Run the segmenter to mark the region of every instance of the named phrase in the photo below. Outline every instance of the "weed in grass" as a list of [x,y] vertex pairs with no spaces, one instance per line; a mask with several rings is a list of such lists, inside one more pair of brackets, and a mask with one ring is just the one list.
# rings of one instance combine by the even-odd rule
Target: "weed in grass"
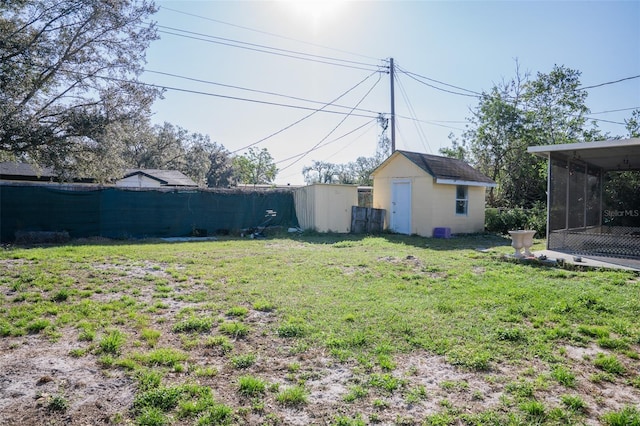
[[553,368],[551,372],[551,377],[564,386],[572,388],[576,386],[576,378],[575,374],[568,369],[560,365]]
[[155,370],[140,370],[136,373],[135,377],[137,381],[138,387],[138,392],[145,392],[149,390],[157,388],[160,386],[162,379],[161,373]]
[[232,306],[226,313],[227,316],[244,318],[248,313],[249,312],[248,308],[241,306]]
[[420,385],[410,389],[405,397],[405,401],[409,404],[415,404],[421,401],[428,399],[428,394],[424,385]]
[[384,354],[380,354],[377,356],[377,360],[378,364],[383,371],[391,371],[395,369],[396,365],[391,356]]
[[26,326],[26,331],[30,334],[37,334],[49,327],[52,327],[52,324],[48,320],[40,318],[33,321]]
[[333,426],[365,426],[366,424],[359,414],[354,418],[346,416],[341,415],[337,415],[334,419],[330,424]]
[[95,331],[88,329],[84,329],[79,333],[78,337],[78,341],[87,341],[91,342],[95,339],[96,335]]
[[243,369],[248,368],[254,364],[256,360],[256,355],[249,353],[247,354],[242,354],[234,357],[230,360],[235,369]]
[[615,412],[610,412],[603,415],[601,419],[603,424],[607,426],[640,426],[640,411],[638,408],[631,406],[625,406],[622,410]]
[[464,381],[444,381],[440,383],[440,387],[444,390],[451,391],[455,391],[459,392],[468,391],[469,387],[469,386],[468,382]]
[[526,334],[523,330],[516,328],[511,328],[509,329],[499,329],[497,332],[497,339],[503,341],[516,342],[520,342],[528,340]]
[[176,386],[178,387],[158,387],[152,388],[144,392],[137,394],[132,405],[136,411],[142,411],[143,409],[153,407],[166,412],[176,407],[184,391],[182,387]]
[[520,399],[525,399],[534,397],[534,389],[533,384],[527,381],[521,380],[520,381],[508,383],[505,387],[505,391],[510,394]]
[[598,326],[592,326],[580,325],[578,328],[578,332],[587,336],[595,338],[607,338],[611,335],[609,331],[606,327]]
[[110,368],[114,366],[115,364],[116,358],[111,354],[104,354],[99,357],[98,362],[101,367],[107,369],[105,368]]
[[218,370],[214,367],[199,367],[195,370],[194,374],[198,377],[213,377],[217,375],[218,374]]
[[304,387],[299,385],[294,386],[285,388],[279,391],[279,392],[276,396],[276,401],[281,404],[287,406],[296,406],[306,404],[307,400],[307,392]]
[[157,343],[162,333],[158,330],[147,328],[146,328],[141,331],[141,336],[144,341],[146,341],[149,346],[152,347],[156,346]]
[[249,327],[242,323],[233,321],[235,322],[224,322],[219,325],[219,331],[224,334],[230,336],[234,338],[242,338],[247,336],[249,332]]
[[590,376],[590,380],[592,383],[596,383],[607,382],[614,383],[616,379],[616,375],[606,372],[602,371],[602,372],[595,373]]
[[210,331],[213,325],[213,319],[206,317],[197,317],[193,316],[179,323],[175,324],[172,330],[176,333],[205,333]]
[[249,375],[242,376],[238,379],[239,389],[239,394],[246,396],[255,396],[264,393],[266,389],[266,382],[259,378]]
[[369,384],[374,387],[382,390],[390,394],[401,387],[405,385],[406,381],[393,376],[390,374],[372,374],[369,380]]
[[491,354],[481,350],[466,349],[455,350],[455,349],[447,354],[447,359],[451,364],[463,367],[473,371],[486,371],[490,370]]
[[227,354],[233,350],[233,345],[227,336],[212,336],[205,341],[204,346],[208,348],[218,348],[223,354]]
[[348,392],[343,398],[344,401],[349,403],[353,402],[358,399],[365,398],[368,394],[368,390],[362,386],[360,385],[355,385],[350,387]]
[[69,356],[73,357],[74,358],[80,358],[84,356],[88,353],[89,350],[86,348],[76,348],[69,351]]
[[118,355],[120,352],[122,347],[126,341],[126,335],[117,329],[113,329],[108,331],[101,339],[98,343],[99,348],[102,352],[107,354]]
[[560,398],[563,405],[568,409],[575,412],[583,413],[587,411],[587,405],[585,401],[581,397],[577,395],[562,395]]
[[233,424],[233,412],[232,408],[226,405],[222,404],[215,404],[203,415],[199,417],[197,422],[197,426],[205,426],[228,425]]
[[290,319],[285,323],[277,327],[276,332],[279,337],[288,338],[292,338],[303,337],[306,333],[306,327],[304,323],[300,320]]
[[390,405],[388,401],[380,399],[377,399],[373,400],[372,404],[374,408],[381,411],[387,409],[389,406]]
[[426,426],[447,426],[455,424],[455,418],[451,415],[447,413],[438,413],[426,416],[423,423]]
[[292,372],[290,373],[295,373],[299,371],[301,367],[299,363],[295,362],[294,362],[287,365],[287,371]]
[[263,312],[271,312],[275,310],[275,305],[265,300],[259,300],[253,303],[253,309]]
[[163,366],[174,367],[180,363],[188,359],[188,355],[180,351],[170,348],[159,348],[144,354],[138,354],[134,356],[135,359],[147,365],[159,365]]
[[47,404],[47,409],[50,411],[63,412],[67,410],[69,406],[69,404],[67,400],[64,396],[60,395],[56,395],[51,397]]
[[621,362],[613,355],[608,356],[602,353],[598,353],[594,361],[594,365],[598,368],[608,373],[618,375],[622,375],[625,371],[625,369]]
[[538,421],[542,424],[542,419],[544,419],[546,415],[546,408],[543,403],[536,401],[527,401],[520,404],[520,408],[530,419]]
[[629,349],[629,344],[621,339],[615,339],[607,337],[602,337],[597,340],[597,345],[604,349],[619,350],[625,350]]
[[637,376],[629,380],[629,384],[634,387],[638,389],[640,389],[640,376]]
[[54,302],[60,303],[66,301],[69,297],[69,290],[65,288],[60,290],[55,294],[52,296],[51,300]]

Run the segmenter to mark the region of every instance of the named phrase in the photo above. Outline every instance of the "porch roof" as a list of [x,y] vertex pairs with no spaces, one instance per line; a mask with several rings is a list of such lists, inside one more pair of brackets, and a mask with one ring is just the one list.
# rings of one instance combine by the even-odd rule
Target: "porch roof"
[[600,168],[606,171],[640,170],[640,138],[627,139],[552,145],[532,146],[528,148],[528,152],[543,157],[548,158],[551,153],[557,154],[567,159],[577,159]]

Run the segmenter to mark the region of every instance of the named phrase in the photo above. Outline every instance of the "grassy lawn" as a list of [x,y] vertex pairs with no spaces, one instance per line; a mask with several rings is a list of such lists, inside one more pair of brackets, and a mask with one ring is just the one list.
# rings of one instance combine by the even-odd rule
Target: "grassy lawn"
[[196,243],[128,242],[94,242],[57,247],[11,248],[0,251],[0,367],[0,381],[13,391],[0,392],[0,413],[20,413],[8,419],[23,424],[84,424],[97,415],[114,424],[173,425],[245,424],[540,425],[581,424],[640,425],[640,321],[639,275],[625,271],[573,270],[508,262],[501,258],[512,250],[507,239],[484,235],[441,240],[389,235],[374,237],[305,235],[261,240],[235,239]]

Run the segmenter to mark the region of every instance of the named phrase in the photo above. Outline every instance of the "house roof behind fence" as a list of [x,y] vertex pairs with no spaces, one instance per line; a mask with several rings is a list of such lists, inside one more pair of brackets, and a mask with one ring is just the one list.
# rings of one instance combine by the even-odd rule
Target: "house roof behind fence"
[[128,169],[122,179],[132,176],[140,174],[158,181],[163,185],[170,186],[175,186],[198,187],[197,183],[179,171],[175,170],[147,169]]

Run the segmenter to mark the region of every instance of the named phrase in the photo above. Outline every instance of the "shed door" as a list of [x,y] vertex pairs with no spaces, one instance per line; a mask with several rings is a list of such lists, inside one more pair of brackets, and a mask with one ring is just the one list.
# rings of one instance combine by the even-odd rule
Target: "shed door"
[[400,181],[392,183],[390,225],[390,229],[394,232],[404,234],[411,234],[411,181]]

